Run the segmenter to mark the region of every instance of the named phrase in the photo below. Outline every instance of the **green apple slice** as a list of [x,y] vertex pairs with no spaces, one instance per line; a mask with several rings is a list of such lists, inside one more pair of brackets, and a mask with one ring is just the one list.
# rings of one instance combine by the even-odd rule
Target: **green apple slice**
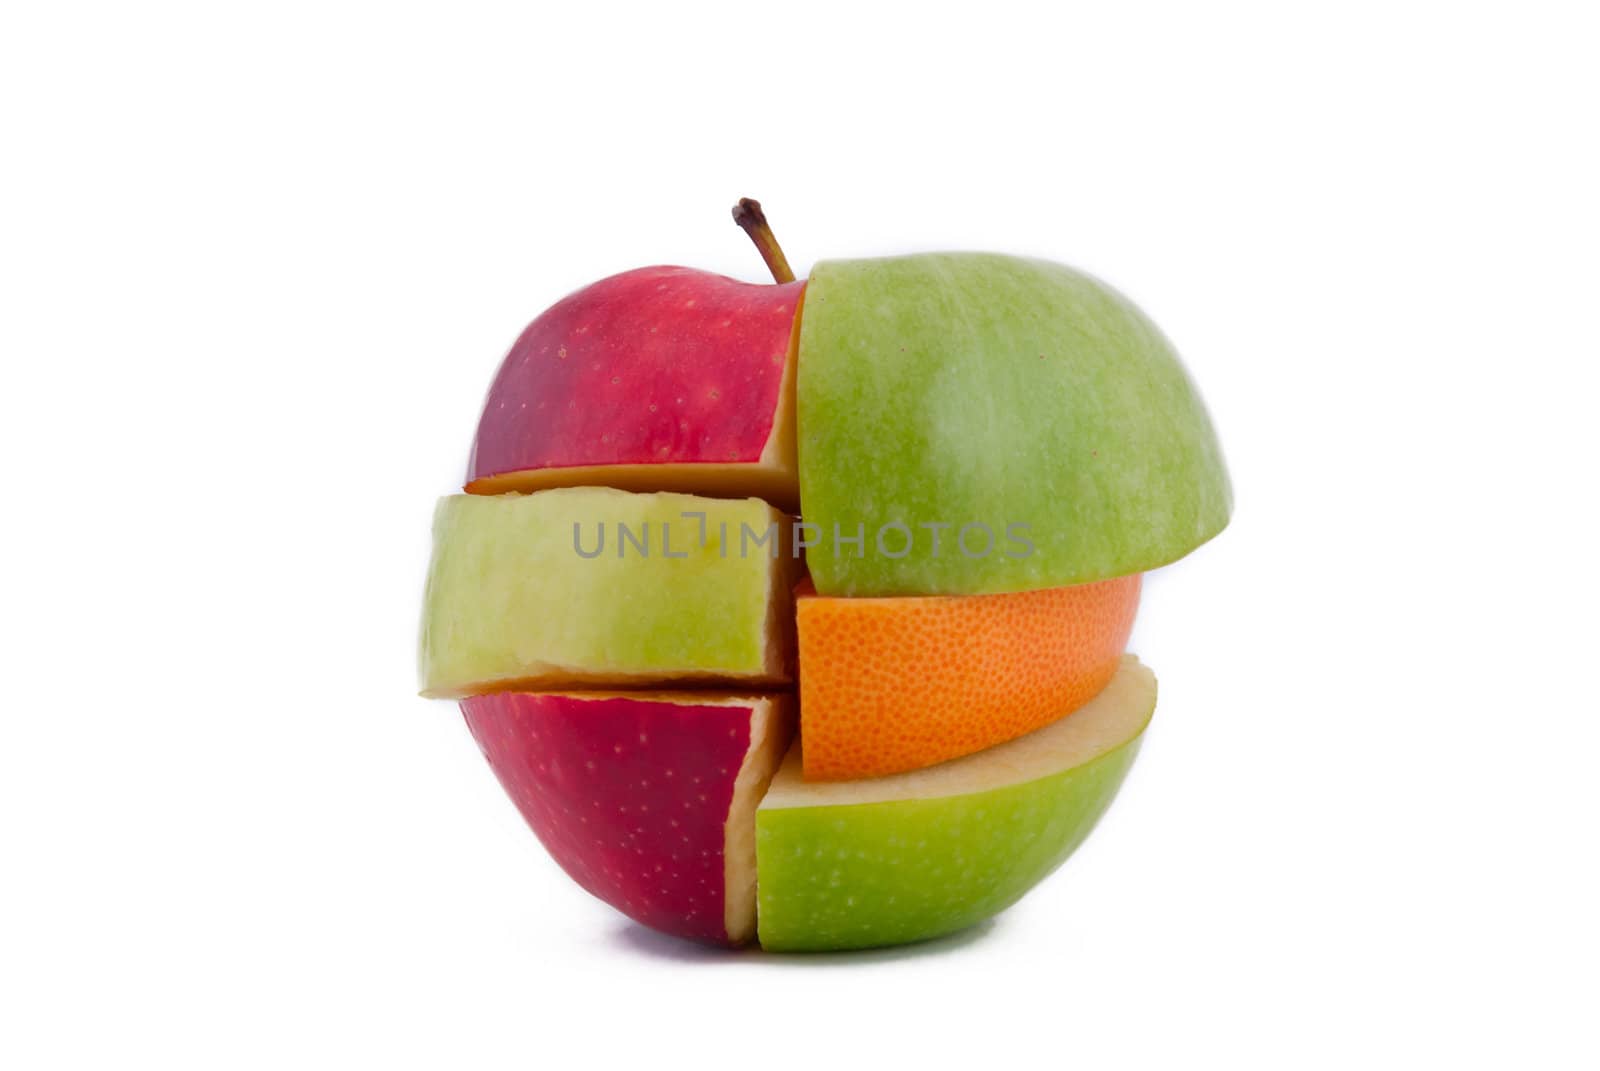
[[977,594],[1066,586],[1144,572],[1182,557],[1223,529],[1230,515],[1231,492],[1217,439],[1197,391],[1163,334],[1129,300],[1092,276],[1045,261],[989,254],[940,254],[819,263],[808,282],[798,350],[798,440],[800,489],[812,579],[823,595]]
[[546,689],[724,682],[778,685],[791,680],[794,562],[788,543],[791,519],[758,499],[724,500],[669,493],[636,494],[605,488],[569,488],[524,495],[459,495],[442,498],[435,513],[433,554],[424,602],[419,658],[421,689],[428,696],[454,697],[509,688]]
[[801,742],[792,747],[757,812],[758,924],[761,946],[775,951],[819,951],[895,945],[937,937],[963,929],[1005,909],[1056,868],[1084,840],[1110,804],[1132,762],[1156,701],[1154,674],[1127,655],[1108,688],[1078,711],[1032,734],[976,754],[913,772],[853,782],[805,782],[801,775]]

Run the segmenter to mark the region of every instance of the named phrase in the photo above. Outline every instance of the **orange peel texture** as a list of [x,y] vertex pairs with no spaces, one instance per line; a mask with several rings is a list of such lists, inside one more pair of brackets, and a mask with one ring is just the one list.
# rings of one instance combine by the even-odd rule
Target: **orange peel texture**
[[1026,592],[961,596],[855,598],[818,596],[808,580],[797,588],[803,776],[808,780],[837,780],[872,777],[918,769],[985,749],[1045,727],[1084,705],[1112,680],[1128,640],[1139,601],[1141,577],[1136,574],[1093,583]]

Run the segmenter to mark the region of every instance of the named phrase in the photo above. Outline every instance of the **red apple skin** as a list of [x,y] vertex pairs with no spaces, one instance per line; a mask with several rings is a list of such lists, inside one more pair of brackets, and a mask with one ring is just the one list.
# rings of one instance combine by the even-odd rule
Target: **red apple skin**
[[785,395],[785,375],[796,312],[804,283],[752,284],[693,269],[658,265],[606,278],[561,300],[528,325],[503,362],[489,391],[470,461],[467,486],[517,472],[561,478],[548,470],[609,466],[757,464],[763,462]]
[[645,926],[682,937],[720,944],[730,944],[725,915],[725,830],[736,778],[751,740],[751,707],[528,693],[498,693],[469,698],[460,704],[467,724],[503,787],[553,858],[583,888]]

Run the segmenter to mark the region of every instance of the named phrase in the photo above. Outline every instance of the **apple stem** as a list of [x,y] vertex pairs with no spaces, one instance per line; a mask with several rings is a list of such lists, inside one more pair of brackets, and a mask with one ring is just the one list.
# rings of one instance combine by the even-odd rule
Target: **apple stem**
[[759,202],[749,198],[741,198],[732,211],[734,221],[745,231],[757,248],[777,283],[782,284],[795,281],[795,276],[779,244],[770,227]]

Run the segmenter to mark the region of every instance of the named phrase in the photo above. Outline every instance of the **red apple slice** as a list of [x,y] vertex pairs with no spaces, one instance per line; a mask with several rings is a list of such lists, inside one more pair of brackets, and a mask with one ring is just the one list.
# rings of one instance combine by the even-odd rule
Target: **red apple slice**
[[557,863],[585,889],[642,924],[673,935],[721,944],[740,944],[756,933],[755,811],[794,733],[793,696],[736,697],[718,693],[548,694],[505,692],[468,698],[460,704],[468,725],[503,787]]
[[610,277],[568,296],[534,320],[510,350],[490,389],[475,441],[465,490],[485,494],[587,485],[765,499],[791,512],[798,510],[794,401],[794,339],[803,283],[753,284],[682,267],[649,267]]

